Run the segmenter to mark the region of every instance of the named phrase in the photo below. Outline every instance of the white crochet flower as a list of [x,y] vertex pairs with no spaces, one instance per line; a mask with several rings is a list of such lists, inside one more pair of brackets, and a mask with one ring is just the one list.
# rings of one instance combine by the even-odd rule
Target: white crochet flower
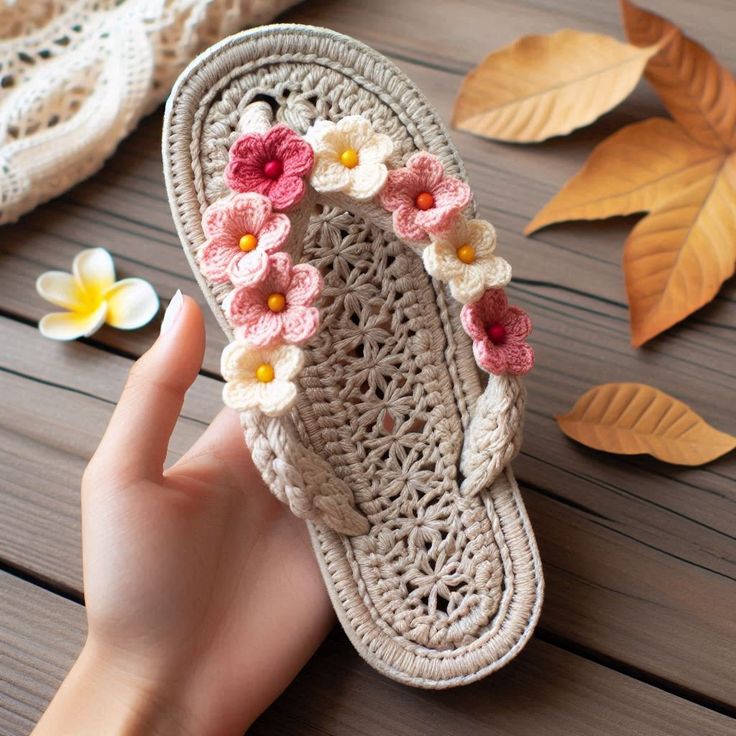
[[317,121],[307,132],[305,137],[314,150],[314,165],[310,180],[314,189],[320,192],[343,192],[358,200],[370,200],[383,186],[388,174],[385,162],[393,150],[393,143],[387,135],[375,131],[369,121],[361,116],[354,115],[343,118],[336,123],[325,120]]
[[448,282],[453,298],[464,304],[478,300],[487,289],[505,286],[511,280],[511,268],[508,262],[494,254],[496,239],[495,229],[489,222],[478,219],[468,220],[458,215],[451,230],[436,236],[431,244],[424,249],[423,256],[425,267],[429,274],[442,281]]
[[240,342],[232,342],[224,350],[221,357],[221,372],[227,382],[223,390],[223,400],[225,404],[238,411],[258,409],[268,416],[276,417],[284,414],[292,407],[297,396],[297,388],[293,380],[298,374],[304,364],[304,352],[296,346],[282,344],[273,348],[257,349]]

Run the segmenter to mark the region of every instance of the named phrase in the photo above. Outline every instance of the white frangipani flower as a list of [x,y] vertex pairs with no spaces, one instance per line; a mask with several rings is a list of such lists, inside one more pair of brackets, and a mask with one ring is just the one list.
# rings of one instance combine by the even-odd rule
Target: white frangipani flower
[[235,341],[229,344],[224,350],[221,357],[221,372],[227,382],[223,390],[223,399],[225,404],[238,411],[258,409],[268,416],[281,416],[291,408],[297,396],[297,387],[293,380],[298,374],[304,364],[304,352],[295,345],[282,344],[272,348],[253,348],[244,343]]
[[317,121],[307,132],[305,137],[314,150],[314,162],[310,182],[314,189],[320,192],[342,192],[358,200],[365,201],[375,196],[384,185],[388,173],[385,163],[393,151],[393,144],[389,136],[375,131],[367,119],[358,115],[344,117],[336,123],[325,120]]
[[80,252],[73,261],[72,272],[50,271],[39,275],[36,284],[37,292],[47,301],[67,311],[46,314],[39,322],[39,331],[46,337],[58,340],[71,340],[91,335],[105,323],[119,329],[131,330],[139,328],[148,323],[159,310],[159,299],[153,287],[145,280],[138,278],[127,278],[116,282],[114,265],[111,255],[103,248],[92,248]]
[[448,283],[453,298],[464,304],[477,301],[487,289],[505,286],[511,280],[511,268],[508,262],[495,254],[496,236],[495,230],[489,222],[479,219],[468,220],[458,215],[450,231],[434,236],[433,242],[423,250],[423,258],[426,270],[434,277]]

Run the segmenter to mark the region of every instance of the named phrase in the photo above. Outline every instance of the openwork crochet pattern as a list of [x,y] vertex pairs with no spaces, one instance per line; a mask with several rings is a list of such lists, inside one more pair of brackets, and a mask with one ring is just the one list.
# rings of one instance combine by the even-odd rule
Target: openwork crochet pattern
[[[322,285],[313,305],[319,313],[319,327],[302,344],[303,366],[294,378],[293,406],[281,414],[282,405],[243,410],[241,419],[253,459],[271,490],[299,516],[306,519],[329,594],[346,632],[362,656],[384,674],[416,687],[443,688],[475,681],[507,663],[525,644],[540,612],[542,581],[537,549],[509,464],[519,449],[525,389],[517,376],[505,371],[490,375],[484,390],[473,353],[473,342],[460,324],[461,303],[450,296],[448,284],[428,274],[422,255],[458,215],[473,222],[473,207],[462,164],[435,113],[402,73],[373,50],[335,33],[298,26],[273,26],[231,38],[206,53],[175,86],[167,113],[164,145],[168,185],[175,221],[193,269],[226,335],[236,341],[234,295],[244,287],[206,280],[199,269],[205,236],[201,221],[208,207],[233,195],[224,174],[235,142],[254,130],[264,135],[272,124],[285,124],[301,137],[316,123],[361,116],[393,143],[384,187],[370,200],[350,195],[350,188],[317,181],[289,211],[290,235],[282,247],[296,265],[309,265],[321,273]],[[503,261],[494,262],[495,235],[488,229],[476,236],[476,252],[493,265],[495,277],[483,273],[483,288],[509,280]],[[267,354],[252,355],[246,343],[240,358],[250,361],[247,369],[235,366],[231,376],[269,374]],[[511,323],[501,320],[484,333],[493,346],[504,345]],[[424,193],[433,195],[444,210],[436,219],[418,214],[430,211]],[[259,282],[266,302],[277,293]],[[322,149],[315,148],[315,171]],[[290,343],[281,335],[273,345]]]
[[219,39],[246,26],[263,23],[294,4],[297,0],[43,0],[17,0],[0,4],[0,202],[0,224],[13,221],[28,210],[58,194],[95,172],[142,116],[153,110],[166,95],[180,71],[197,53]]

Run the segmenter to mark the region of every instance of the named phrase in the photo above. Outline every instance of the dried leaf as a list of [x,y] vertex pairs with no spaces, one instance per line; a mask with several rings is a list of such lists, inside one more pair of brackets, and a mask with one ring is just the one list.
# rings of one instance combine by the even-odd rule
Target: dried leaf
[[623,100],[636,85],[648,60],[658,51],[659,45],[643,48],[620,42],[608,36],[571,30],[563,30],[548,36],[526,36],[491,54],[465,78],[455,105],[453,126],[484,136],[506,141],[525,142],[540,141],[555,135],[561,135],[588,124]]
[[529,234],[549,224],[569,220],[590,220],[653,210],[666,202],[676,193],[696,182],[713,176],[724,163],[724,153],[698,144],[676,123],[662,118],[654,118],[626,127],[606,139],[594,149],[585,165],[535,217],[523,231]]
[[645,75],[655,88],[672,116],[700,143],[717,148],[736,149],[736,80],[701,45],[685,36],[673,23],[626,0],[621,0],[621,10],[627,36],[633,44],[648,48],[667,39],[659,51],[647,64]]
[[567,436],[592,448],[620,454],[648,454],[670,463],[693,466],[708,462],[736,448],[736,437],[716,430],[686,405],[663,392],[648,385],[636,383],[612,383],[594,387],[583,395],[568,414],[556,417],[557,424]]
[[733,275],[736,262],[736,155],[732,154],[717,172],[705,176],[655,210],[637,224],[627,239],[624,250],[624,269],[629,302],[632,345],[638,346],[675,324],[714,298],[724,280]]
[[649,60],[646,72],[676,120],[652,119],[626,127],[597,146],[584,166],[525,228],[527,234],[552,223],[572,219],[595,219],[643,211],[651,213],[632,230],[624,248],[624,270],[630,310],[632,344],[638,346],[680,321],[715,297],[723,281],[733,275],[736,264],[736,123],[736,81],[700,45],[683,36],[672,23],[622,0],[622,9],[629,36],[636,44],[660,43],[661,50]]

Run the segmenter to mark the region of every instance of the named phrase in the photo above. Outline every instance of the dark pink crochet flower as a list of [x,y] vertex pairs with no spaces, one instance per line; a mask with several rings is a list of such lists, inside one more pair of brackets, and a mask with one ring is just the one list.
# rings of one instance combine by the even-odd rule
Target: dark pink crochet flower
[[271,128],[266,134],[248,133],[239,138],[231,148],[229,154],[229,162],[225,171],[225,180],[230,188],[242,192],[255,191],[270,197],[274,209],[286,210],[300,200],[304,194],[306,186],[304,179],[312,170],[314,154],[311,146],[285,124],[278,124]]
[[517,375],[524,374],[531,370],[534,364],[534,351],[525,341],[532,328],[531,322],[527,314],[519,307],[509,306],[505,293],[502,289],[488,289],[479,301],[462,306],[461,318],[464,329],[473,340],[473,350],[478,365],[487,372],[498,375],[506,374]]
[[410,156],[404,168],[390,171],[385,185],[379,196],[381,204],[385,209],[393,212],[393,224],[396,234],[402,238],[414,241],[424,240],[430,234],[447,230],[456,214],[466,206],[470,200],[471,194],[469,186],[456,178],[446,176],[438,157],[422,151]]
[[322,279],[318,269],[308,264],[292,265],[292,258],[287,253],[279,252],[268,257],[268,269],[263,279],[257,284],[239,287],[231,296],[228,306],[229,317],[236,336],[255,347],[265,347],[280,340],[286,343],[301,344],[315,334],[319,321],[319,310],[312,305],[322,289]]
[[268,198],[255,192],[240,193],[214,203],[206,209],[203,219],[203,228],[207,239],[200,252],[200,267],[204,276],[215,283],[222,283],[230,280],[235,284],[250,284],[261,280],[266,273],[269,255],[282,247],[290,233],[290,220],[286,215],[272,212],[272,205]]

